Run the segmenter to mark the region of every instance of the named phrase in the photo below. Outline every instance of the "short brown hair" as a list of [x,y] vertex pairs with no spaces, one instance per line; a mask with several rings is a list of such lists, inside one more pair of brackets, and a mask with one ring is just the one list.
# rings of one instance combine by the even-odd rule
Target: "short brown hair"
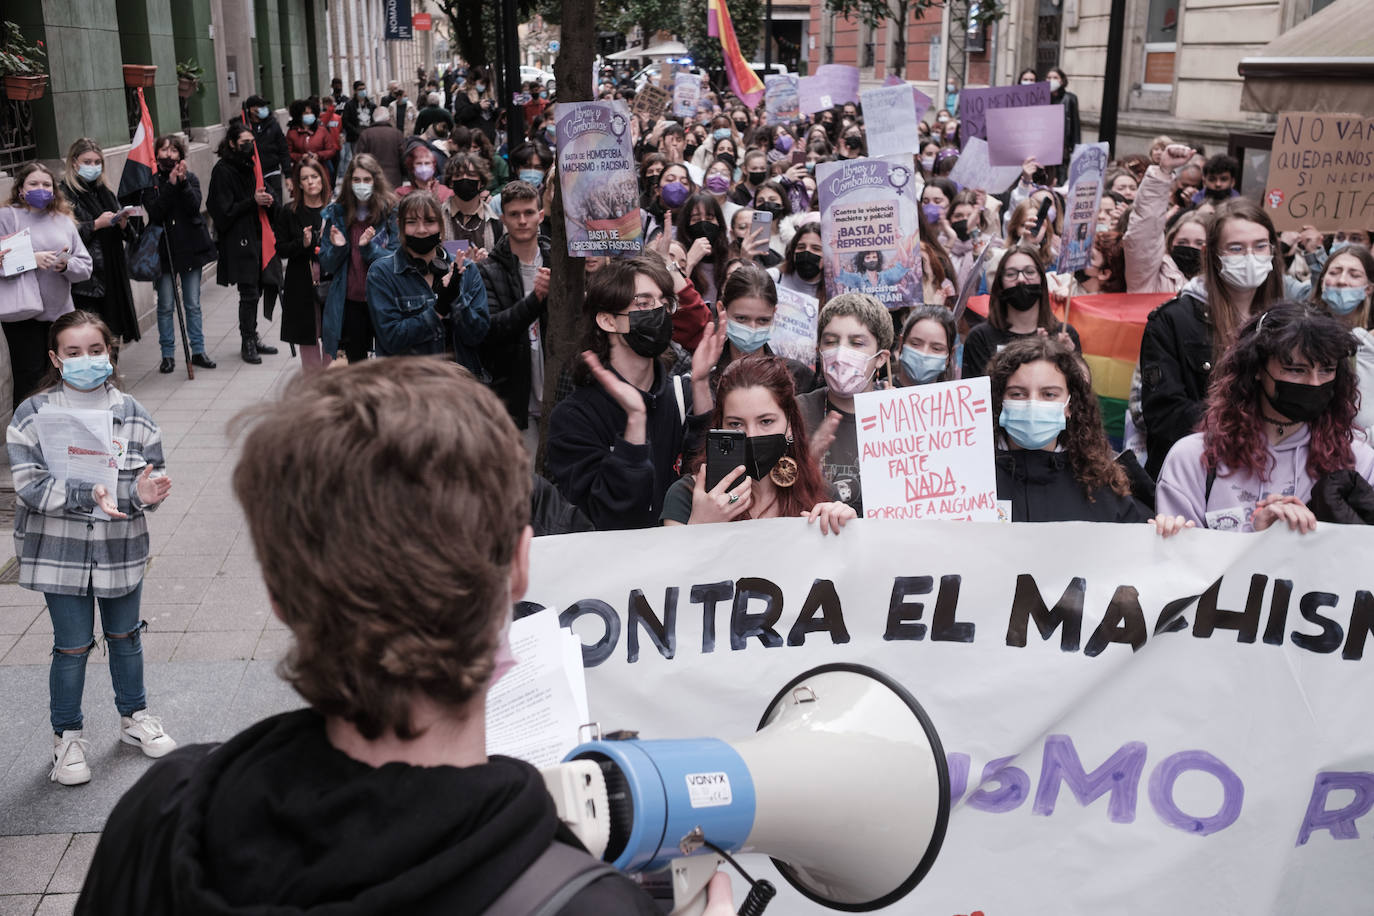
[[497,397],[456,364],[427,357],[401,357],[297,377],[279,401],[246,414],[251,423],[233,479],[275,608],[296,639],[281,672],[317,711],[349,721],[369,740],[390,731],[405,740],[418,734],[409,706],[417,693],[453,709],[475,698],[490,678],[501,618],[511,613],[508,579],[530,512],[531,472],[521,438]]

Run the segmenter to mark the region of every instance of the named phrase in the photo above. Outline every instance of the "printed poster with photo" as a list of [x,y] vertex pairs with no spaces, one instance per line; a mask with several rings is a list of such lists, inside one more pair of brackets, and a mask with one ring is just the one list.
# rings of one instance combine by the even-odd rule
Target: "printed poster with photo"
[[1068,175],[1067,209],[1060,257],[1055,269],[1061,273],[1069,273],[1088,267],[1091,260],[1091,251],[1096,232],[1096,219],[1103,191],[1103,182],[1109,156],[1108,145],[1104,142],[1077,145],[1073,152]]
[[626,255],[641,250],[642,230],[637,174],[630,131],[630,110],[623,100],[597,102],[558,103],[555,107],[558,165],[558,175],[562,188],[569,256],[577,257]]
[[816,174],[820,206],[827,295],[831,298],[848,291],[866,292],[876,297],[892,310],[922,303],[921,248],[918,228],[920,192],[910,154],[818,164]]

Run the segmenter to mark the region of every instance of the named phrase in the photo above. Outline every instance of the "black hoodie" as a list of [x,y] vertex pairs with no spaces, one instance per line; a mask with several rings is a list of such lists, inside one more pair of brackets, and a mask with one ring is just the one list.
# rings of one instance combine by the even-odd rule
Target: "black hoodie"
[[[499,756],[472,767],[420,767],[397,763],[375,768],[348,757],[328,744],[322,716],[310,709],[267,718],[223,744],[183,747],[152,767],[116,806],[102,835],[75,911],[79,913],[196,914],[219,916],[231,914],[481,914],[556,838],[576,844],[560,826],[538,771],[520,761]],[[614,874],[595,881],[572,899],[563,914],[656,913],[652,900],[626,878]]]

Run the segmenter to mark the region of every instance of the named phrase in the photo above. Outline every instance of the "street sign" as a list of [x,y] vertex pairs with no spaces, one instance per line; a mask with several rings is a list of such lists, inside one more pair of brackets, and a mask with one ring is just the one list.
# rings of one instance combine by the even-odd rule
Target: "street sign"
[[432,15],[427,13],[420,13],[413,16],[413,28],[417,31],[428,31],[432,30]]

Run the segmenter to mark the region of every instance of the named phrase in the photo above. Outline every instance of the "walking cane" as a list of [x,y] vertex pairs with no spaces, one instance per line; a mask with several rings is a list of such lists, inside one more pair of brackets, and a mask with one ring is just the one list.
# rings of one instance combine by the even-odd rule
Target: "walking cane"
[[184,310],[179,287],[179,280],[171,254],[170,245],[166,232],[163,232],[163,245],[169,269],[173,294],[174,309],[181,335],[182,346],[188,379],[193,381],[195,377],[192,360]]

